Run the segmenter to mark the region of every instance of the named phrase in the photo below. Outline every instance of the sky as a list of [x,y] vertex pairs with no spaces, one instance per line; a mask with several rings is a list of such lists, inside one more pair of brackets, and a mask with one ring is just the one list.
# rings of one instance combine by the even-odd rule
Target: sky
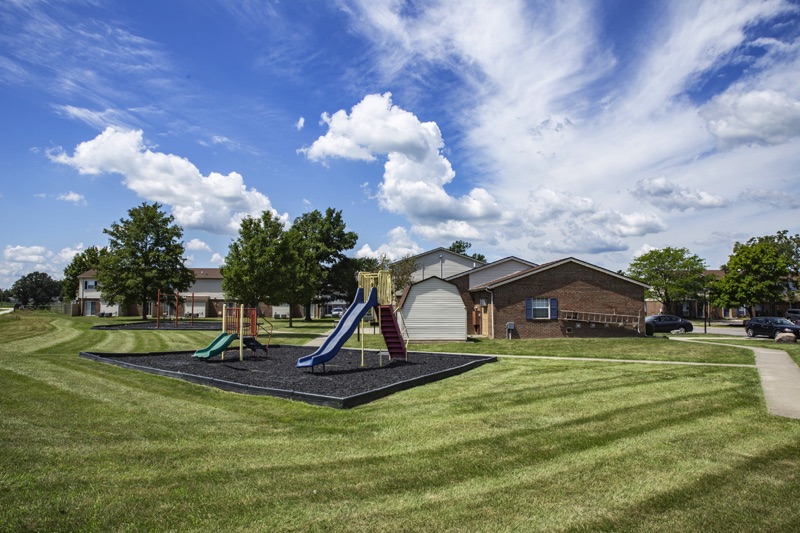
[[685,247],[715,269],[726,262],[735,242],[784,230],[800,233],[800,1],[794,0],[655,1],[647,0],[455,0],[240,0],[4,0],[0,8],[0,288],[33,271],[47,272],[57,280],[76,253],[109,243],[103,231],[139,204],[157,202],[183,228],[188,267],[220,266],[243,218],[270,211],[289,224],[305,212],[335,208],[360,239],[349,255],[398,258],[464,240],[490,261],[512,256],[540,263],[572,256],[614,271],[623,270],[641,253],[666,247]]

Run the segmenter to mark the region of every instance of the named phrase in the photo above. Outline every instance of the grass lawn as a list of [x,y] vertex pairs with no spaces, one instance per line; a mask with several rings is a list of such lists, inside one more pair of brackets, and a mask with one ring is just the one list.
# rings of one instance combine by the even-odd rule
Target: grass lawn
[[[352,410],[343,411],[272,398],[239,395],[77,358],[78,351],[148,351],[197,348],[210,342],[214,332],[88,330],[94,320],[27,311],[0,318],[0,531],[178,530],[183,531],[522,531],[797,531],[800,527],[800,422],[767,415],[755,368],[630,364],[507,358],[459,376],[403,392]],[[672,344],[662,339],[635,339],[606,343],[590,341],[529,343],[525,350],[605,357],[656,356]],[[694,361],[694,349],[680,343],[683,356]],[[717,347],[697,345],[708,359]],[[477,343],[493,353],[503,344]]]
[[[671,341],[664,335],[647,338],[596,339],[520,339],[514,340],[475,338],[467,342],[452,342],[432,344],[411,344],[409,350],[432,352],[448,352],[478,354],[550,356],[611,359],[627,359],[657,361],[684,361],[710,363],[754,364],[754,357],[752,351],[720,346],[708,346],[700,344],[688,344]],[[385,343],[381,335],[366,334],[364,338],[364,347],[374,349],[385,349]],[[345,346],[355,348],[361,346],[355,335],[346,342]]]

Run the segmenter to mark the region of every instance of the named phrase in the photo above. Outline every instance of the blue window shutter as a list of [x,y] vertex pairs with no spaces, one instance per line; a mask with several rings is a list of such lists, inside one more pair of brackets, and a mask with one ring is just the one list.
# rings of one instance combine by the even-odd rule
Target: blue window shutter
[[553,321],[558,319],[558,300],[555,298],[551,298],[550,301],[550,317]]
[[525,316],[526,320],[532,320],[533,318],[533,302],[532,298],[526,298],[525,303]]

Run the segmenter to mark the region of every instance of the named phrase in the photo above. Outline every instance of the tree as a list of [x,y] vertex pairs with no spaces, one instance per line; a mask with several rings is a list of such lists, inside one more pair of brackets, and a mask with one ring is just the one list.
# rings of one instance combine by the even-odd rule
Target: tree
[[110,237],[107,253],[101,254],[98,279],[103,299],[110,303],[137,303],[142,305],[142,318],[146,319],[148,302],[156,300],[159,292],[166,294],[186,291],[195,280],[193,271],[185,267],[184,246],[182,241],[183,231],[180,226],[173,224],[174,217],[161,211],[161,205],[144,203],[128,211],[129,218],[112,223],[111,228],[102,230]]
[[[223,277],[223,289],[227,296],[253,306],[262,301],[272,305],[288,303],[292,309],[296,304],[308,304],[318,296],[325,287],[325,281],[331,268],[344,257],[341,251],[354,247],[358,236],[353,232],[347,232],[340,212],[329,208],[324,216],[317,210],[298,217],[290,229],[285,230],[278,218],[264,211],[260,220],[245,218],[240,228],[239,237],[230,246],[228,255],[221,269]],[[290,327],[293,325],[290,312]]]
[[[303,282],[304,291],[295,290],[294,294],[306,307],[306,321],[311,319],[310,307],[313,300],[324,301],[331,298],[326,292],[326,280],[332,267],[338,262],[345,258],[343,252],[353,248],[358,240],[358,236],[355,232],[347,230],[340,211],[328,208],[324,216],[320,211],[316,210],[304,214],[295,219],[289,231],[293,234],[293,246],[298,257],[308,257],[305,250],[299,248],[307,248],[311,258],[311,264],[306,264],[299,268],[297,274],[303,274],[307,282]],[[316,283],[316,288],[306,284],[312,280]]]
[[702,291],[706,281],[703,274],[706,267],[705,262],[698,256],[690,253],[687,248],[677,248],[667,247],[660,250],[652,250],[636,258],[631,264],[626,275],[650,285],[649,296],[662,303],[671,313],[675,302],[696,298]]
[[728,306],[745,307],[751,317],[756,304],[777,302],[784,299],[786,292],[786,282],[790,272],[790,258],[784,243],[774,236],[750,238],[745,244],[736,242],[728,261],[722,268],[725,273],[724,277],[713,284],[712,291],[714,305],[728,307]]
[[36,307],[42,306],[50,303],[54,298],[58,297],[61,291],[61,283],[53,279],[46,273],[36,271],[22,277],[15,282],[11,289],[11,294],[21,305],[32,305]]
[[331,300],[343,300],[350,303],[354,300],[358,287],[357,272],[377,272],[380,268],[378,260],[372,257],[356,258],[345,257],[333,265],[328,272],[324,289],[323,294],[327,294]]
[[[289,304],[290,310],[294,308],[296,304],[310,302],[317,296],[324,277],[324,272],[318,261],[318,250],[304,234],[293,227],[284,233],[279,248],[282,259],[282,284],[276,295],[280,300]],[[310,320],[310,303],[306,308],[306,320]],[[293,327],[293,321],[290,311],[289,320],[289,327]]]
[[396,261],[389,263],[384,255],[381,257],[380,264],[381,269],[388,269],[391,273],[393,289],[394,293],[404,290],[413,283],[413,274],[418,270],[419,266],[413,258],[414,256],[410,253]]
[[71,301],[76,299],[78,295],[79,285],[78,276],[92,269],[99,269],[100,265],[100,257],[102,253],[105,253],[105,249],[100,249],[96,246],[92,246],[73,257],[72,261],[64,270],[64,276],[61,293],[63,301]]
[[260,219],[248,217],[243,220],[240,226],[238,238],[230,244],[228,253],[220,270],[223,277],[222,288],[227,298],[239,301],[250,307],[255,307],[261,302],[274,305],[282,303],[278,299],[283,282],[284,284],[282,265],[284,259],[279,244],[283,236],[284,228],[278,217],[264,211]]
[[[451,244],[448,250],[459,254],[466,255],[468,249],[472,247],[472,244],[466,241],[461,240],[457,240]],[[477,253],[473,253],[470,257],[477,260],[477,261],[486,262],[486,258],[483,254]]]

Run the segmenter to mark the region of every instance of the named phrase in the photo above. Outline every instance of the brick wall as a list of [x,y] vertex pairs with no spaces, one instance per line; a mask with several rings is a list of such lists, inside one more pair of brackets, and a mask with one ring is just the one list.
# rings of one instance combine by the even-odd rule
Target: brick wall
[[506,338],[506,323],[514,321],[515,327],[511,338],[597,337],[609,337],[639,335],[632,326],[596,324],[592,327],[590,323],[559,320],[525,320],[525,298],[557,298],[560,311],[578,311],[609,314],[638,315],[644,310],[644,288],[638,285],[591,268],[574,263],[567,263],[498,287],[494,291],[494,322],[495,338]]

